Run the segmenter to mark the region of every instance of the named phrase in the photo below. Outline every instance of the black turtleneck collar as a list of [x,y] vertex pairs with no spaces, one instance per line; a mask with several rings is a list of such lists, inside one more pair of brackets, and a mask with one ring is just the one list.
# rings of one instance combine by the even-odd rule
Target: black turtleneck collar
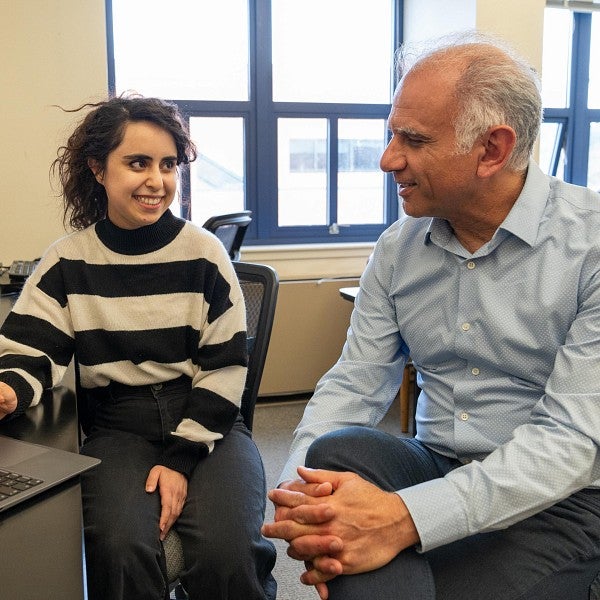
[[173,241],[185,224],[184,220],[174,216],[168,209],[158,221],[150,225],[131,230],[119,228],[110,221],[108,217],[96,223],[95,230],[101,242],[114,252],[127,255],[139,255],[158,250]]

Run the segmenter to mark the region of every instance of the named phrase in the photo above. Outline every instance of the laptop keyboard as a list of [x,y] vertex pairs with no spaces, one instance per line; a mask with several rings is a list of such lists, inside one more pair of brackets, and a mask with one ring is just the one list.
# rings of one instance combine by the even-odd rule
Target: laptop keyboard
[[17,280],[23,280],[23,281],[29,277],[39,262],[39,258],[35,260],[17,260],[12,262],[9,268],[8,274],[10,279]]
[[0,469],[0,500],[13,496],[21,492],[29,489],[42,483],[42,480],[29,477],[10,471],[4,469]]

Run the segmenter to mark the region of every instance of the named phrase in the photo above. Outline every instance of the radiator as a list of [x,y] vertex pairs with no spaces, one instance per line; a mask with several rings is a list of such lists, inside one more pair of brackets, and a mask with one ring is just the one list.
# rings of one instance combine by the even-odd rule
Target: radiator
[[333,279],[281,281],[272,335],[259,392],[259,396],[271,396],[303,394],[312,392],[318,380],[338,359],[346,336],[353,304],[339,295],[339,288],[358,285],[358,278]]

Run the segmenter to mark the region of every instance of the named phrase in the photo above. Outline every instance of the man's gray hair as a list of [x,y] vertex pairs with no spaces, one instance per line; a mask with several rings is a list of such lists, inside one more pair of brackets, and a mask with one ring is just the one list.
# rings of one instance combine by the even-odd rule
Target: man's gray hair
[[433,66],[439,66],[444,69],[454,65],[461,67],[462,72],[457,81],[455,91],[458,109],[453,123],[457,140],[457,151],[462,154],[470,150],[478,137],[495,125],[508,125],[516,132],[516,145],[507,163],[508,170],[521,171],[526,169],[536,139],[539,133],[542,119],[541,83],[538,74],[531,65],[500,40],[492,36],[471,32],[447,36],[427,45],[427,49],[415,55],[413,45],[403,45],[396,54],[397,73],[399,80],[409,73]]

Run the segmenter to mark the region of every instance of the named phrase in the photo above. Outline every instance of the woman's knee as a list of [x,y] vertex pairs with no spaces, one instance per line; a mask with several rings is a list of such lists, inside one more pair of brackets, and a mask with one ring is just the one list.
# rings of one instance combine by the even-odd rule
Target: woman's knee
[[160,542],[158,534],[158,524],[154,532],[148,531],[149,527],[124,526],[123,521],[112,527],[101,526],[97,523],[87,523],[84,528],[86,547],[96,556],[108,557],[119,556],[127,557],[143,555],[147,553],[153,554],[160,554]]
[[202,581],[209,577],[222,582],[230,582],[226,585],[243,588],[260,579],[262,573],[270,573],[274,565],[276,557],[276,551],[272,542],[264,538],[254,539],[239,534],[233,539],[214,534],[207,540],[194,542],[190,544],[190,540],[184,540],[184,559],[189,573],[188,577],[195,577]]

